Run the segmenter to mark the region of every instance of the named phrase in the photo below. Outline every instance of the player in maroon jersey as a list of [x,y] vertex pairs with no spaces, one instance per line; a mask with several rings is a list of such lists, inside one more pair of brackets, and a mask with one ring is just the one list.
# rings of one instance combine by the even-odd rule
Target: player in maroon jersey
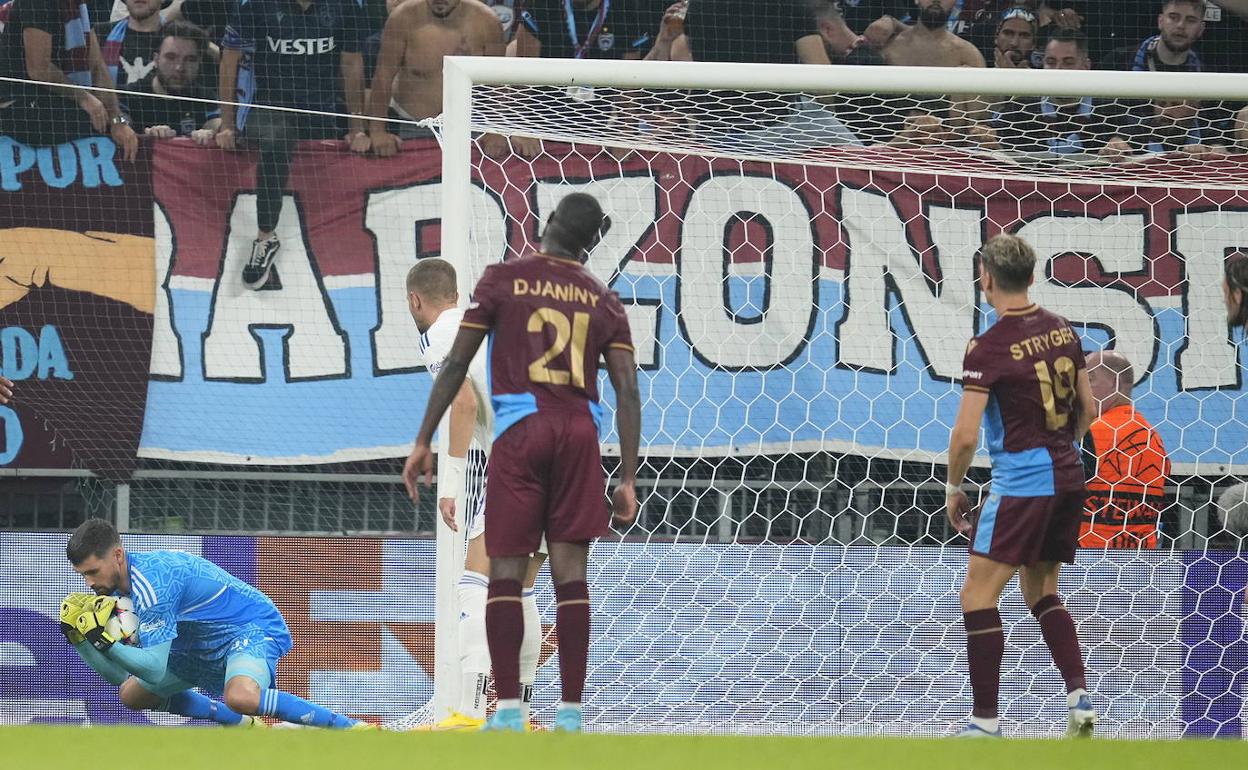
[[581,266],[603,231],[605,216],[594,197],[574,192],[561,200],[542,234],[541,252],[488,267],[476,287],[449,356],[434,385],[412,457],[428,485],[433,464],[430,443],[434,429],[457,392],[475,352],[489,334],[490,388],[495,414],[495,435],[486,489],[486,548],[492,564],[485,624],[499,702],[497,711],[483,729],[523,731],[519,686],[519,654],[524,625],[520,594],[527,564],[545,533],[556,596],[562,700],[556,719],[555,730],[579,731],[590,629],[587,559],[590,541],[610,532],[598,435],[602,413],[597,386],[598,362],[604,356],[617,400],[616,418],[621,450],[620,479],[612,497],[612,513],[621,524],[632,522],[637,510],[635,486],[640,430],[640,409],[634,352],[627,320],[620,298]]
[[[1037,257],[1022,238],[1003,234],[990,239],[981,249],[980,287],[996,312],[996,323],[969,343],[964,359],[963,394],[949,447],[946,513],[953,527],[971,538],[968,569],[961,593],[974,704],[972,716],[961,736],[999,736],[998,697],[1004,634],[998,607],[1001,592],[1017,571],[1021,587],[1068,690],[1068,736],[1090,736],[1097,717],[1086,691],[1085,671],[1075,627],[1057,592],[1060,564],[1074,561],[1085,494],[1085,478],[1077,447],[1096,412],[1079,338],[1066,320],[1033,304],[1028,296]],[[992,464],[991,490],[973,524],[967,518],[969,504],[961,485],[975,451],[982,420]]]

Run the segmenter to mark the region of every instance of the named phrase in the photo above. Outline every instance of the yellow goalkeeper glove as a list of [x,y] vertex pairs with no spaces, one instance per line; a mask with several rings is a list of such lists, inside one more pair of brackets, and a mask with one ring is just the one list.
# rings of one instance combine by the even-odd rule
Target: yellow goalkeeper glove
[[115,597],[103,596],[96,596],[89,601],[78,616],[75,623],[77,631],[93,646],[101,652],[108,650],[113,644],[120,640],[107,633],[105,627],[108,621],[112,617],[117,601]]
[[84,641],[84,637],[78,631],[76,627],[77,618],[87,603],[96,597],[94,593],[76,592],[68,594],[63,600],[60,609],[60,630],[71,645],[77,644]]

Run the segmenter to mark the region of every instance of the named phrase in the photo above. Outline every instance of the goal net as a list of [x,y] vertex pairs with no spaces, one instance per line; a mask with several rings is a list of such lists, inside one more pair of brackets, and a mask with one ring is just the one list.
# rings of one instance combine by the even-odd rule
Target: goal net
[[[590,725],[604,731],[940,733],[965,716],[969,700],[958,596],[966,547],[943,517],[944,456],[959,398],[962,352],[993,316],[976,285],[976,252],[985,239],[1001,232],[1019,233],[1038,251],[1034,300],[1073,321],[1087,350],[1116,350],[1133,368],[1122,384],[1160,439],[1141,433],[1102,448],[1094,531],[1061,586],[1079,628],[1107,736],[1158,737],[1238,731],[1240,695],[1229,671],[1242,669],[1243,514],[1213,504],[1245,468],[1240,349],[1228,334],[1222,291],[1223,266],[1248,244],[1248,171],[1230,100],[1247,78],[1074,72],[857,68],[448,59],[443,124],[443,255],[459,265],[464,296],[485,265],[532,251],[545,219],[563,195],[582,190],[599,198],[612,224],[586,266],[621,295],[632,323],[643,394],[643,505],[637,524],[594,547],[591,560],[596,626],[590,666]],[[1008,635],[1002,687],[1003,718],[1021,735],[1058,735],[1064,723],[1064,688],[1028,610],[1013,589],[1002,600]],[[544,670],[537,701],[558,701],[552,670]],[[970,473],[978,495],[988,487],[985,455]],[[497,157],[500,135],[519,153]]]

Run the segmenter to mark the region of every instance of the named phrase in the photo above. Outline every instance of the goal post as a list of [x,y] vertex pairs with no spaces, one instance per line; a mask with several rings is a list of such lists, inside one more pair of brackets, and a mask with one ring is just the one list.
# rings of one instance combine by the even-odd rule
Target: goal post
[[[1241,353],[1225,328],[1220,281],[1225,260],[1248,249],[1248,156],[1229,134],[1221,153],[1138,153],[1121,161],[1025,157],[959,140],[928,148],[867,141],[818,143],[825,125],[807,115],[783,141],[741,141],[717,114],[763,130],[783,119],[766,111],[780,103],[795,114],[839,103],[842,117],[875,99],[866,119],[901,120],[917,94],[966,94],[989,107],[1009,99],[1066,97],[1120,103],[1166,100],[1230,103],[1248,93],[1248,75],[448,58],[444,67],[442,256],[457,266],[464,303],[483,266],[533,249],[543,221],[563,194],[584,189],[603,199],[613,228],[590,256],[588,268],[623,295],[636,338],[643,390],[643,507],[637,524],[596,545],[590,563],[596,614],[588,716],[592,728],[622,731],[940,733],[969,704],[957,611],[956,578],[965,563],[965,546],[943,518],[944,451],[957,406],[963,349],[992,319],[975,286],[975,253],[985,238],[1002,231],[1021,234],[1038,250],[1035,300],[1072,320],[1089,350],[1115,348],[1134,363],[1136,407],[1155,425],[1173,462],[1158,520],[1162,546],[1156,550],[1084,549],[1062,583],[1080,626],[1094,688],[1104,693],[1106,733],[1131,738],[1223,733],[1241,723],[1219,698],[1248,699],[1216,671],[1237,643],[1225,634],[1242,612],[1225,601],[1243,586],[1223,578],[1240,541],[1214,500],[1248,470],[1243,441]],[[1026,735],[1058,733],[1062,689],[1025,607],[1008,597],[1002,611],[1010,625],[1003,691],[1004,715]],[[437,704],[449,709],[457,681],[445,627],[460,564],[442,557],[444,542],[462,554],[462,542],[439,541],[439,604]],[[537,156],[488,159],[475,144],[484,133],[541,139]],[[552,665],[539,674],[539,703],[557,701]],[[987,457],[981,452],[970,475],[973,488],[987,489]],[[607,420],[603,463],[611,469],[614,431]],[[1223,608],[1214,619],[1195,609],[1205,598]]]

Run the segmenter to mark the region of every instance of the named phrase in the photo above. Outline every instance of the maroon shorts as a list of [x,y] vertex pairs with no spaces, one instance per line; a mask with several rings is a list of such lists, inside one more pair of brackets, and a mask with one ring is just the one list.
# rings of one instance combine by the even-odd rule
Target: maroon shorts
[[1052,496],[1014,497],[991,494],[983,503],[972,530],[970,552],[1009,565],[1030,566],[1040,562],[1057,562],[1074,563],[1086,490],[1059,492]]
[[508,429],[493,442],[487,472],[485,543],[490,557],[524,556],[537,551],[544,532],[548,542],[587,542],[610,532],[610,514],[606,503],[605,484],[597,427],[587,410],[584,415],[564,413],[537,414],[526,417]]

